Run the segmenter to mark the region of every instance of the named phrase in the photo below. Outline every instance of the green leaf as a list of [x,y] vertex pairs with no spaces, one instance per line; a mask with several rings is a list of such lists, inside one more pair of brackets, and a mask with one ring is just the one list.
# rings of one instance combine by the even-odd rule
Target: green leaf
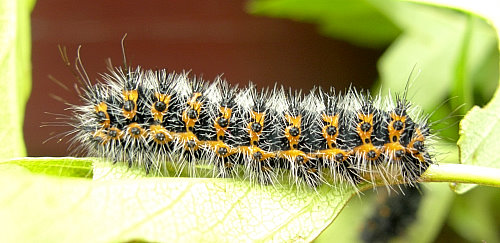
[[[423,108],[425,112],[433,114],[432,121],[441,121],[436,123],[434,129],[440,132],[439,136],[453,141],[457,140],[458,127],[451,124],[458,123],[458,115],[463,115],[474,103],[477,98],[473,97],[475,85],[489,87],[498,80],[498,58],[497,41],[494,29],[477,17],[472,15],[433,6],[423,5],[404,2],[400,2],[387,9],[387,14],[404,29],[403,33],[388,49],[379,61],[379,67],[382,86],[387,96],[389,88],[392,91],[401,91],[406,80],[410,79],[410,85],[409,96],[413,102]],[[486,66],[494,67],[490,71],[495,75],[478,75]],[[415,76],[409,76],[412,66],[416,66]],[[444,101],[449,98],[448,104]]]
[[258,0],[249,2],[248,8],[251,13],[276,17],[289,18],[294,20],[315,23],[319,25],[320,31],[327,35],[349,41],[356,44],[371,47],[376,47],[385,46],[395,39],[400,30],[379,10],[379,5],[382,1],[373,1],[355,0],[351,1],[333,0],[312,0],[308,1],[300,0]]
[[32,173],[56,176],[67,177],[73,177],[92,178],[92,166],[93,160],[89,158],[72,158],[64,157],[62,158],[21,158],[8,160],[0,162],[0,167],[5,166],[15,165],[23,167]]
[[34,0],[23,0],[13,1],[5,0],[0,2],[0,31],[1,35],[0,40],[0,76],[0,104],[2,104],[2,122],[0,126],[0,139],[2,142],[0,149],[0,158],[9,158],[23,156],[26,154],[22,132],[24,115],[24,108],[28,99],[31,87],[31,49],[30,26],[30,14],[34,4]]
[[[488,105],[483,108],[475,107],[467,113],[466,117],[460,122],[460,138],[458,142],[460,150],[460,159],[461,163],[465,164],[485,166],[489,167],[500,168],[500,156],[497,151],[500,146],[498,136],[500,133],[500,109],[500,89],[498,89],[494,97]],[[470,186],[465,186],[456,188],[457,192],[463,193],[470,189]]]
[[[479,83],[496,82],[496,76],[488,76],[481,80],[475,79],[475,75],[480,68],[485,65],[486,60],[492,60],[488,57],[494,50],[498,61],[498,55],[496,37],[492,28],[483,21],[475,17],[447,9],[411,3],[399,2],[386,9],[387,13],[404,31],[398,38],[387,50],[379,61],[380,78],[382,82],[382,86],[385,90],[400,91],[404,87],[404,83],[410,78],[411,83],[410,94],[411,100],[429,112],[434,111],[439,104],[450,95],[450,90],[456,86],[457,106],[465,104],[471,106],[471,99],[463,96],[461,92],[471,92],[472,80]],[[418,75],[409,78],[411,70],[416,65]],[[498,73],[498,66],[495,72]]]
[[[0,165],[0,214],[3,222],[10,222],[0,226],[0,234],[4,240],[23,242],[29,241],[46,242],[68,241],[77,242],[112,242],[136,240],[180,242],[209,240],[214,242],[225,241],[311,241],[333,220],[354,193],[353,191],[339,191],[327,186],[320,187],[318,191],[293,189],[286,185],[273,187],[269,186],[250,186],[248,182],[238,180],[222,179],[182,178],[140,178],[114,177],[112,171],[115,166],[108,164],[111,172],[97,180],[76,178],[35,175],[24,170],[18,170],[20,162]],[[47,160],[46,164],[51,166],[60,162]],[[124,175],[123,171],[115,174]]]
[[[500,235],[498,229],[498,225],[500,217],[500,213],[497,209],[500,204],[500,191],[498,188],[486,187],[478,187],[478,188],[466,194],[460,195],[457,196],[452,208],[448,221],[450,226],[454,229],[456,233],[460,235],[469,242],[500,242]],[[469,222],[475,222],[472,224]]]

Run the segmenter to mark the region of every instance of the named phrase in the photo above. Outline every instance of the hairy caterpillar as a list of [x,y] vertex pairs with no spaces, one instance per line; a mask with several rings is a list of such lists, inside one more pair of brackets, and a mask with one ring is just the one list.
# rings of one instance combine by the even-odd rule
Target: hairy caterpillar
[[402,234],[416,219],[418,210],[421,205],[421,201],[424,194],[420,184],[416,184],[415,187],[402,187],[403,194],[397,194],[385,195],[375,208],[373,213],[372,213],[364,224],[360,234],[360,239],[364,242],[389,242],[389,240]]
[[[74,65],[77,75],[83,85],[79,90],[83,105],[70,105],[73,118],[68,122],[73,129],[66,134],[73,134],[72,145],[89,156],[101,157],[114,162],[143,167],[148,174],[168,175],[171,170],[177,175],[186,171],[192,176],[238,177],[260,184],[272,184],[286,181],[295,185],[305,184],[312,189],[322,184],[355,186],[361,182],[372,182],[379,178],[388,185],[393,181],[400,180],[407,184],[413,185],[432,162],[427,146],[431,136],[427,120],[406,98],[407,86],[404,94],[394,101],[390,98],[373,97],[367,92],[360,92],[351,87],[344,95],[335,93],[333,88],[326,90],[319,88],[311,90],[308,94],[277,86],[260,90],[251,83],[245,88],[233,87],[219,77],[211,83],[185,73],[176,73],[165,70],[143,70],[139,67],[109,67],[108,72],[101,75],[102,81],[92,85],[78,55]],[[209,164],[209,171],[203,174],[194,168]]]

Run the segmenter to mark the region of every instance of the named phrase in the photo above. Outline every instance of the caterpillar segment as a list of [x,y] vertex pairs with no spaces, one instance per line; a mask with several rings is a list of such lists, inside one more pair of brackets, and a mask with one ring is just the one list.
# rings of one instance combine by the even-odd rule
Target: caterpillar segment
[[362,156],[360,160],[365,161],[376,161],[379,157],[381,153],[380,149],[372,143],[372,139],[374,131],[374,114],[371,112],[372,108],[367,106],[357,113],[356,133],[358,134],[361,144],[354,148],[354,152]]
[[416,124],[413,133],[406,149],[407,153],[407,158],[402,164],[402,178],[406,184],[415,185],[415,184],[422,173],[433,163],[430,155],[424,143],[429,136],[428,132],[429,128],[424,125]]
[[240,159],[238,163],[242,165],[244,178],[248,179],[251,183],[257,183],[266,185],[277,183],[278,177],[276,168],[276,153],[271,151],[271,144],[270,140],[273,136],[273,122],[271,112],[268,101],[270,98],[270,92],[262,90],[259,93],[252,84],[245,91],[241,91],[238,96],[241,99],[237,102],[241,104],[236,114],[236,126],[232,131],[234,143],[237,147],[238,154]]
[[207,90],[218,93],[211,98],[211,105],[207,106],[208,111],[207,128],[201,136],[200,138],[202,141],[204,153],[202,157],[206,158],[215,168],[213,175],[219,177],[230,177],[235,174],[233,170],[236,163],[237,158],[234,156],[238,151],[234,143],[231,138],[232,135],[230,131],[235,125],[235,120],[233,115],[236,104],[234,100],[236,89],[234,88],[230,88],[226,82],[219,80],[220,81],[215,83]]
[[280,112],[276,109],[275,113],[280,113],[284,115],[275,115],[277,118],[275,130],[274,145],[272,149],[276,154],[277,163],[287,172],[285,176],[291,184],[305,184],[311,187],[316,187],[322,183],[320,175],[320,170],[318,161],[312,154],[318,147],[314,145],[317,135],[317,117],[307,109],[307,99],[302,96],[301,92],[293,92],[290,90],[285,94],[282,88],[277,97],[284,96],[284,110]]
[[104,102],[100,102],[99,104],[94,107],[95,111],[95,114],[97,118],[97,122],[104,128],[109,128],[110,124],[110,119],[109,115],[107,111],[107,104]]
[[124,116],[126,119],[131,120],[135,117],[137,110],[138,91],[136,90],[124,90],[122,94],[123,96],[123,100],[124,100],[122,108]]
[[170,101],[171,97],[167,94],[155,93],[155,96],[156,100],[151,106],[151,112],[155,121],[161,123],[168,110],[168,105]]
[[343,109],[341,107],[342,101],[340,97],[335,95],[333,88],[330,92],[325,92],[320,90],[319,95],[325,110],[320,112],[321,120],[319,124],[321,130],[321,136],[318,141],[320,145],[319,150],[314,155],[320,160],[322,165],[327,171],[324,176],[332,180],[335,184],[345,186],[353,186],[357,184],[361,181],[361,178],[353,164],[353,151],[347,146],[348,134],[348,127]]

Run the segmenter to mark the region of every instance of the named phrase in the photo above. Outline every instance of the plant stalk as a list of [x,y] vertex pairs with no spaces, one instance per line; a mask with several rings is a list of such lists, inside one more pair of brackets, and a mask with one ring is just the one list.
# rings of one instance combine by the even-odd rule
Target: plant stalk
[[500,169],[494,168],[460,164],[440,164],[438,165],[431,165],[421,177],[422,182],[443,182],[464,183],[468,183],[482,185],[487,186],[500,187]]

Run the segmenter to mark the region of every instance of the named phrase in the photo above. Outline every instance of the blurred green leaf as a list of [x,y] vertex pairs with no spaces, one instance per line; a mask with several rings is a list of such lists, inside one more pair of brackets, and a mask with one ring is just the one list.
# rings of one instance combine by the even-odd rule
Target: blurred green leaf
[[[490,57],[492,49],[496,51],[496,56],[498,61],[497,41],[494,30],[482,20],[475,17],[447,9],[404,2],[400,2],[387,9],[387,14],[405,30],[384,54],[379,62],[379,67],[383,89],[401,90],[408,79],[414,79],[410,92],[412,100],[427,111],[431,111],[450,95],[450,90],[455,87],[457,81],[461,81],[460,89],[455,91],[457,103],[471,105],[469,100],[462,96],[460,92],[471,92],[471,87],[472,80],[481,83],[493,83],[498,76],[488,76],[481,80],[473,75],[488,61],[492,61]],[[417,72],[421,70],[419,74],[409,78],[411,68],[416,65]],[[495,71],[498,75],[498,66]]]
[[[452,208],[448,221],[450,226],[455,229],[456,233],[460,235],[471,242],[500,242],[500,233],[497,226],[500,225],[500,213],[497,209],[500,202],[500,192],[497,188],[485,187],[479,187],[469,193],[457,196]],[[475,222],[472,224],[469,222]]]
[[0,40],[0,76],[0,104],[2,104],[2,112],[3,118],[0,127],[0,139],[2,142],[0,149],[0,158],[9,158],[22,156],[26,155],[22,130],[23,129],[24,109],[29,96],[31,85],[31,59],[30,14],[35,2],[34,0],[25,0],[13,1],[5,0],[0,2],[0,31],[1,35]]
[[[350,191],[341,192],[325,185],[316,191],[304,189],[298,190],[286,185],[268,186],[251,186],[246,181],[223,179],[180,178],[132,178],[126,174],[135,173],[130,168],[128,173],[112,171],[119,168],[109,163],[98,166],[109,167],[105,175],[96,180],[35,175],[25,170],[17,170],[22,161],[0,165],[0,214],[4,223],[0,226],[0,234],[3,240],[10,242],[57,242],[61,241],[84,242],[113,242],[134,240],[182,242],[195,241],[229,242],[242,241],[311,241],[333,220],[354,193]],[[52,161],[46,158],[45,166],[52,167],[57,164],[65,164],[56,159]],[[27,160],[29,169],[33,161]],[[75,165],[83,161],[74,161]],[[47,169],[50,175],[52,169]]]
[[[404,82],[410,78],[411,86],[409,96],[413,102],[424,108],[427,113],[434,113],[432,120],[440,120],[433,129],[440,130],[440,136],[453,141],[458,138],[457,133],[458,129],[451,125],[459,118],[453,116],[464,114],[467,107],[472,107],[474,100],[474,83],[485,84],[497,83],[498,77],[498,58],[497,41],[494,29],[477,17],[448,9],[402,2],[387,10],[404,30],[402,34],[384,54],[379,61],[380,76],[384,90],[401,90]],[[476,75],[485,66],[495,67],[491,72],[497,75]],[[418,75],[409,78],[410,68],[415,64]],[[446,105],[443,101],[450,97],[450,105]],[[443,109],[435,109],[444,104]],[[455,110],[463,106],[461,112]],[[491,58],[493,52],[495,58]]]
[[317,23],[321,31],[325,34],[336,38],[343,39],[356,44],[371,47],[379,47],[388,45],[399,34],[399,30],[380,10],[380,5],[383,5],[382,1],[358,0],[347,1],[339,0],[312,0],[308,1],[300,0],[256,0],[249,3],[248,8],[251,13],[276,17],[288,18],[299,21]]

